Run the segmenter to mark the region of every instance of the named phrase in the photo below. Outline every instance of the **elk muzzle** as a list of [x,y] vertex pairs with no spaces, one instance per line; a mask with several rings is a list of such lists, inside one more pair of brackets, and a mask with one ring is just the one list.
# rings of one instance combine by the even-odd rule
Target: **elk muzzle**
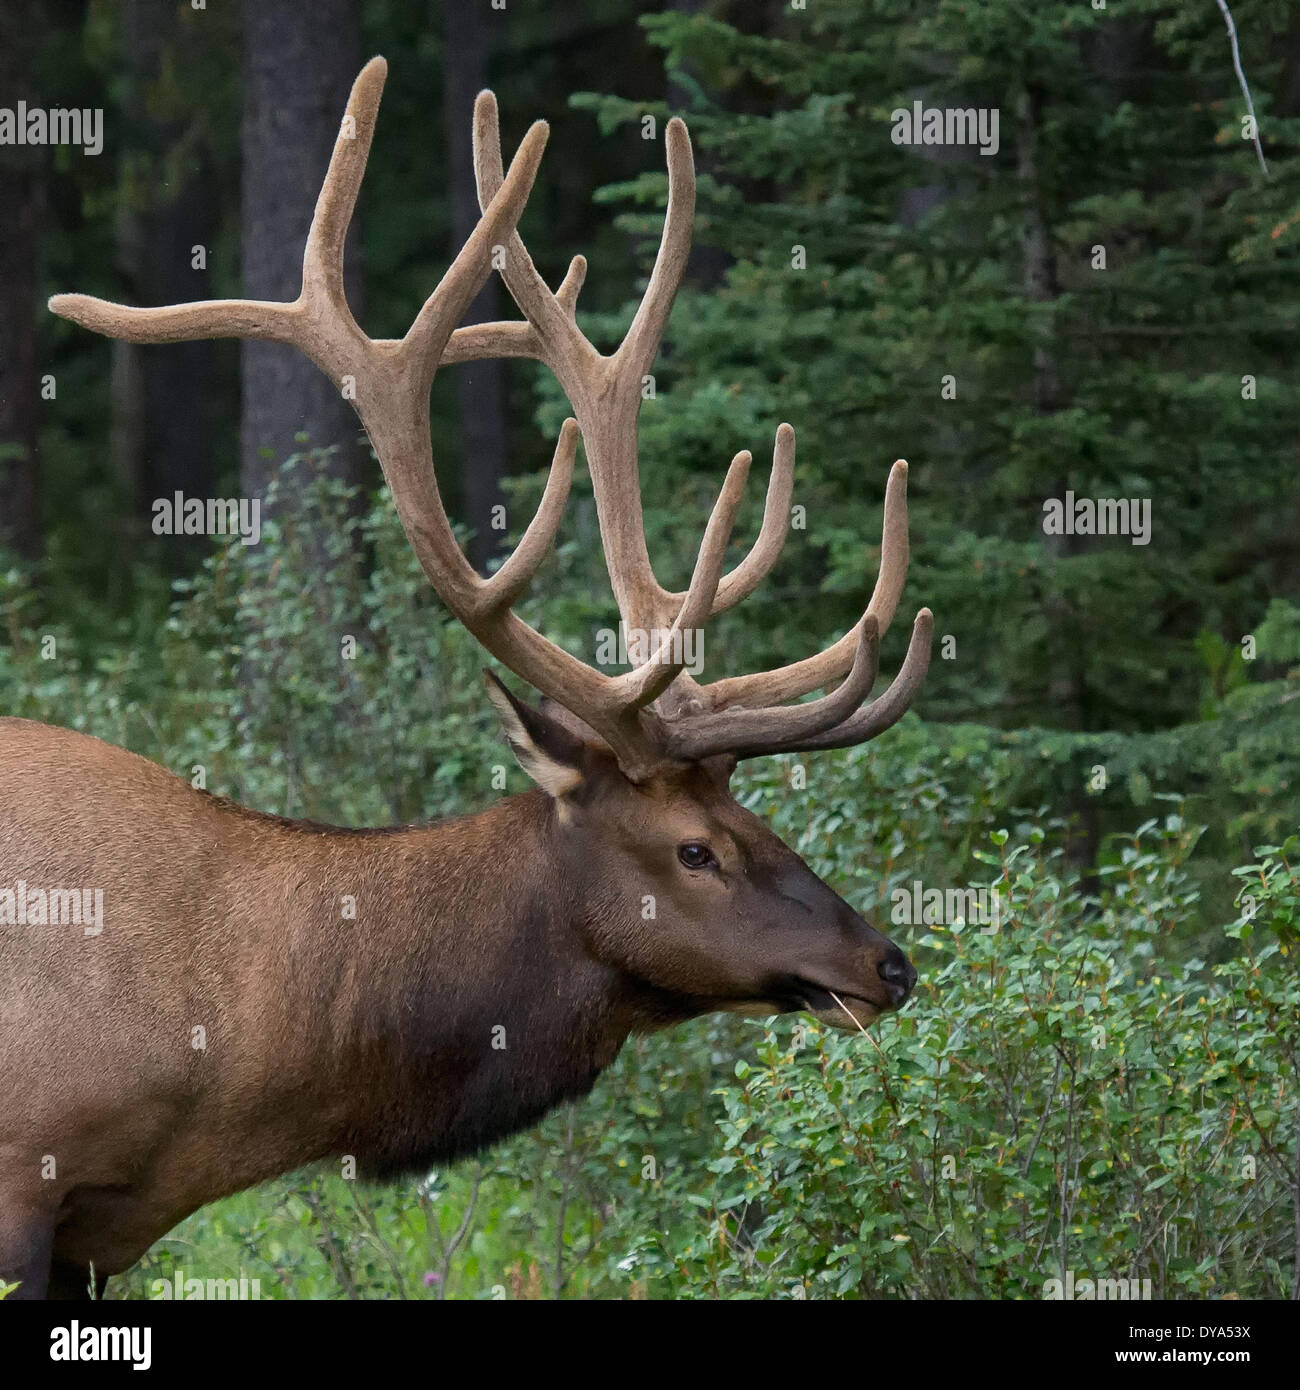
[[905,953],[802,864],[780,877],[781,896],[796,915],[790,925],[798,925],[789,969],[783,974],[775,994],[787,1010],[805,1009],[830,1026],[857,1030],[887,1012],[904,1007],[917,981],[917,972]]

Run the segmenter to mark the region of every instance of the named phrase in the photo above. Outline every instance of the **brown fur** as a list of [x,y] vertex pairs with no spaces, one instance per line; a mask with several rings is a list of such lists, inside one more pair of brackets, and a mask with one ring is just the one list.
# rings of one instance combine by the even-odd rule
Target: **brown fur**
[[[100,1276],[125,1269],[173,1225],[201,1205],[312,1161],[349,1154],[379,1177],[456,1158],[530,1124],[557,1102],[586,1093],[629,1034],[721,1007],[770,1012],[801,1004],[789,980],[805,975],[883,1010],[898,1002],[878,968],[894,947],[867,926],[725,790],[726,767],[687,764],[634,787],[601,749],[571,746],[558,723],[538,725],[581,770],[580,789],[559,801],[536,789],[468,818],[386,832],[344,830],[258,814],[202,792],[146,760],[83,735],[17,719],[0,719],[0,885],[104,888],[104,930],[91,936],[75,925],[0,925],[0,1276],[23,1279],[20,1297],[80,1290],[90,1263]],[[721,861],[718,874],[690,874],[675,858],[679,842],[706,838]],[[656,896],[655,918],[642,915],[645,894]],[[344,920],[344,897],[356,900],[356,920]]]

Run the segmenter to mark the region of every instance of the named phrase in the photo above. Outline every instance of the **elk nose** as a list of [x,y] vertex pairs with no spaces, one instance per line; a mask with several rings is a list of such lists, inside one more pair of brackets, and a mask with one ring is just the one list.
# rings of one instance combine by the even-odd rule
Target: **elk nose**
[[908,998],[917,978],[917,972],[909,960],[898,947],[892,945],[889,951],[878,965],[878,973],[884,982],[895,1007],[900,1007]]

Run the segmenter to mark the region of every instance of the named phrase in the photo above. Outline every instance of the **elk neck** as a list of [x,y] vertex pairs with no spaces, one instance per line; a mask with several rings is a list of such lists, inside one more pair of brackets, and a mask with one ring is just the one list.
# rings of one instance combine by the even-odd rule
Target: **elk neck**
[[[535,1121],[555,1104],[587,1093],[640,1019],[636,1001],[617,972],[592,959],[584,948],[582,888],[556,849],[557,814],[550,796],[532,791],[503,801],[475,816],[395,831],[345,831],[281,821],[276,854],[265,863],[277,897],[293,905],[284,918],[289,937],[276,952],[278,1034],[292,1018],[295,1037],[277,1057],[277,1093],[300,1111],[310,1103],[317,1150],[355,1154],[366,1172],[379,1176],[418,1170],[474,1151]],[[344,920],[344,900],[354,903],[355,918]]]

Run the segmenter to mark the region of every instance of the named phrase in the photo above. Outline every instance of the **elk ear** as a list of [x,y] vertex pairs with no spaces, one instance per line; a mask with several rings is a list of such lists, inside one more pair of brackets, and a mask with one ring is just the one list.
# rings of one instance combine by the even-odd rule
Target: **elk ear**
[[583,743],[555,717],[536,710],[516,698],[491,671],[484,671],[485,688],[500,717],[504,734],[521,768],[543,789],[556,798],[574,792],[582,782]]

